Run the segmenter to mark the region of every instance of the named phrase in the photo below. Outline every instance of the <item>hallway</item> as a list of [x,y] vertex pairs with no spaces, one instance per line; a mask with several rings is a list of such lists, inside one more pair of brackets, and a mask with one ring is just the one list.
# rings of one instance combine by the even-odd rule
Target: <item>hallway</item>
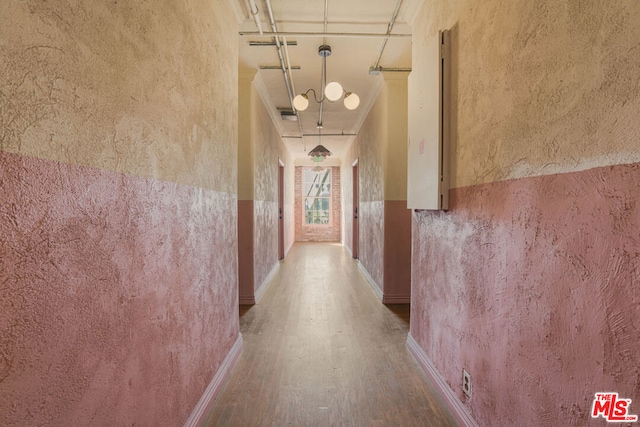
[[422,370],[406,348],[409,311],[409,305],[386,306],[380,303],[359,271],[356,263],[340,244],[296,243],[258,304],[249,308],[241,307],[240,326],[244,341],[244,349],[209,413],[207,426],[456,426],[454,419]]

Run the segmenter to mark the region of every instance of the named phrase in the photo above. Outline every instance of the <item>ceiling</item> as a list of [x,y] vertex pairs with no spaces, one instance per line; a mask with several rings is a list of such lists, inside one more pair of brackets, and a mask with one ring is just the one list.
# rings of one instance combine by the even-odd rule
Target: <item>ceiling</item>
[[[254,0],[263,35],[258,35],[258,27],[251,13],[251,0],[235,0],[238,13],[245,18],[240,27],[239,70],[259,70],[254,82],[285,144],[298,165],[310,162],[307,153],[319,143],[318,133],[322,133],[321,141],[334,155],[328,164],[333,164],[346,153],[382,86],[381,76],[369,71],[377,64],[384,69],[409,69],[411,65],[411,38],[400,36],[410,34],[410,22],[423,0],[269,0]],[[313,88],[321,96],[322,57],[318,53],[319,46],[326,43],[323,35],[327,33],[326,42],[332,49],[332,54],[327,59],[327,82],[338,81],[346,91],[356,93],[360,98],[360,106],[352,111],[345,108],[341,100],[331,103],[327,101],[323,102],[322,129],[317,128],[319,117],[319,104],[313,101],[313,93],[309,93],[310,104],[307,110],[298,113],[299,121],[282,120],[281,111],[292,111],[277,46],[251,46],[250,42],[275,42],[274,36],[263,33],[273,32],[269,16],[269,4],[278,34],[289,33],[279,38],[285,67],[291,66],[292,97]],[[396,9],[397,16],[384,50],[385,38]],[[327,19],[325,32],[325,9]]]

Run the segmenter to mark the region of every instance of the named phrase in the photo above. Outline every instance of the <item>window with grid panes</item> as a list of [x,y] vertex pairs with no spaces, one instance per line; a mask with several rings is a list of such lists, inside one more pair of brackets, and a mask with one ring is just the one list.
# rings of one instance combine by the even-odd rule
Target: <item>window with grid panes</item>
[[310,225],[328,225],[330,220],[331,182],[331,168],[315,171],[307,168],[303,172],[304,194],[303,192],[304,202],[304,212],[305,224]]

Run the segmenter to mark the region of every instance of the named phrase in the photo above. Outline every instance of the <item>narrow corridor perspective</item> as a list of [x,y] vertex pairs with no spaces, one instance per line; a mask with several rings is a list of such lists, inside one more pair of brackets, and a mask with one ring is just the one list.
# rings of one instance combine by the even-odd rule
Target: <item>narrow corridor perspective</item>
[[360,272],[356,263],[339,244],[315,243],[296,243],[286,258],[259,303],[247,309],[242,307],[240,324],[244,342],[244,348],[225,385],[216,399],[207,418],[207,426],[453,426],[456,422],[433,385],[406,348],[406,340],[409,327],[409,305],[385,306],[379,301]]

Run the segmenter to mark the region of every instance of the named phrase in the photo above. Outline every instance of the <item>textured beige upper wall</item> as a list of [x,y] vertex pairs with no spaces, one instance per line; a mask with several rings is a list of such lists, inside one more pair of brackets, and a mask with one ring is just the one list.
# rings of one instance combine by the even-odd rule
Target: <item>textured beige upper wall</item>
[[4,1],[0,3],[0,150],[48,159],[235,193],[237,186],[237,66],[238,62],[237,19],[228,1],[161,2],[146,0],[131,2],[88,2],[51,0],[47,1]]
[[[292,162],[288,160],[289,156],[279,133],[275,127],[269,114],[254,84],[252,88],[252,135],[254,155],[254,196],[255,200],[278,202],[278,174],[279,160],[293,168]],[[241,151],[240,156],[245,155]]]
[[407,190],[408,113],[407,96],[407,83],[408,73],[385,73],[380,78],[384,79],[382,87],[378,96],[358,133],[347,157],[346,164],[351,165],[355,159],[359,159],[359,171],[361,177],[360,200],[365,201],[398,200],[406,200]]
[[384,200],[407,200],[408,128],[408,73],[392,72],[394,73],[384,73],[385,84],[387,89],[387,122],[388,120],[386,145],[384,154],[385,174]]
[[254,109],[252,100],[253,96],[253,80],[257,71],[241,71],[239,75],[238,90],[238,194],[238,200],[253,200],[254,196],[254,175],[255,165],[253,136],[255,132],[252,125],[253,121]]
[[591,0],[554,1],[488,0],[481,3],[467,0],[425,2],[414,23],[413,56],[420,55],[427,37],[434,37],[439,29],[452,29],[452,125],[452,188],[521,177],[575,171],[606,165],[640,162],[640,122],[637,118],[640,112],[640,2],[633,0],[606,2]]
[[384,157],[388,124],[387,119],[387,100],[388,92],[385,84],[382,89],[357,135],[351,148],[349,157],[346,164],[351,165],[355,159],[359,160],[360,186],[359,191],[360,201],[384,201]]

